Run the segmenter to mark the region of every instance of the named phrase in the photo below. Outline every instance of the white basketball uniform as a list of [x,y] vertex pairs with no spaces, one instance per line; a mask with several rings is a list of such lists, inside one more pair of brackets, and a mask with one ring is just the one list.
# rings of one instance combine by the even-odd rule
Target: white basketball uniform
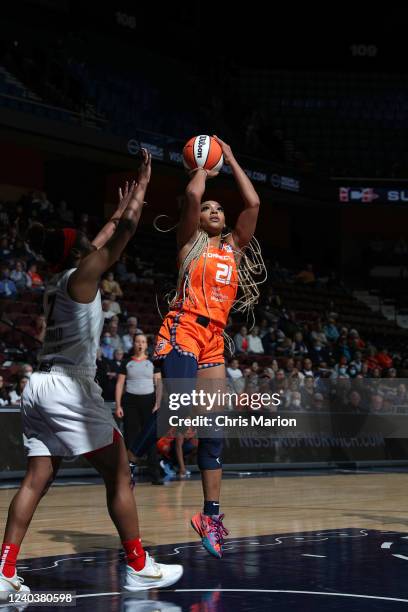
[[47,287],[44,298],[44,308],[47,319],[47,327],[44,345],[40,357],[40,371],[33,373],[23,392],[21,401],[24,437],[24,443],[28,456],[62,456],[69,457],[83,454],[111,444],[113,440],[113,429],[119,430],[110,411],[102,398],[102,389],[94,380],[96,372],[96,354],[104,321],[102,314],[100,291],[91,303],[85,304],[78,303],[71,299],[67,291],[68,279],[75,269],[71,269],[53,277]]

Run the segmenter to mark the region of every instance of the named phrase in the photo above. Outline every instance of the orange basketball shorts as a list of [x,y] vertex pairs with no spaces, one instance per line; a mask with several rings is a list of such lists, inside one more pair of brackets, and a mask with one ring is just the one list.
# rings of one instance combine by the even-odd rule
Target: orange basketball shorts
[[163,359],[174,349],[183,354],[194,357],[197,361],[199,369],[211,367],[224,364],[224,340],[222,334],[224,328],[215,324],[205,317],[182,311],[178,312],[171,311],[166,316],[159,331],[156,343],[153,359],[158,360]]

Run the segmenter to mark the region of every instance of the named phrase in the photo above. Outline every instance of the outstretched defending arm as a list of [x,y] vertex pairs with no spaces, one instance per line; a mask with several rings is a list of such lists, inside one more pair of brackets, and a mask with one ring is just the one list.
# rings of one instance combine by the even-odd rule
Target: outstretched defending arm
[[131,192],[128,204],[121,217],[115,232],[105,245],[98,250],[94,251],[82,260],[79,266],[69,279],[68,290],[71,298],[80,303],[88,303],[94,299],[99,286],[100,278],[118,259],[129,241],[134,234],[138,224],[143,206],[145,193],[151,176],[151,155],[143,148],[143,161],[138,173],[138,181]]
[[92,242],[92,243],[98,250],[105,245],[108,240],[112,237],[121,218],[129,203],[136,185],[136,181],[133,181],[130,185],[127,180],[123,189],[119,187],[119,202],[118,207],[110,219],[99,232]]
[[259,197],[250,180],[235,158],[229,145],[214,135],[214,137],[220,145],[222,149],[225,163],[230,165],[233,175],[244,203],[244,209],[239,215],[234,229],[232,233],[232,237],[236,246],[241,248],[247,245],[253,237],[255,230],[258,217],[260,202]]

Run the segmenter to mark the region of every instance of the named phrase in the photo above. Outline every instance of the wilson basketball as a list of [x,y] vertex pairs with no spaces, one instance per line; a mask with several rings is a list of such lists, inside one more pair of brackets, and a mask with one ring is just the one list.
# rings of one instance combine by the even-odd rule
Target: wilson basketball
[[185,168],[190,170],[201,167],[207,170],[214,170],[219,171],[224,163],[222,151],[221,147],[213,137],[206,135],[200,135],[190,139],[183,148],[183,161]]

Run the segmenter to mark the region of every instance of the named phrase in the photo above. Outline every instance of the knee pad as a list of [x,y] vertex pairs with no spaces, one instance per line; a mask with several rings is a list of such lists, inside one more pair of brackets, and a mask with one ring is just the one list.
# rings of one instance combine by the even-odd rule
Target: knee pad
[[199,440],[197,457],[199,470],[213,470],[222,468],[222,461],[223,439],[213,438],[200,438]]

